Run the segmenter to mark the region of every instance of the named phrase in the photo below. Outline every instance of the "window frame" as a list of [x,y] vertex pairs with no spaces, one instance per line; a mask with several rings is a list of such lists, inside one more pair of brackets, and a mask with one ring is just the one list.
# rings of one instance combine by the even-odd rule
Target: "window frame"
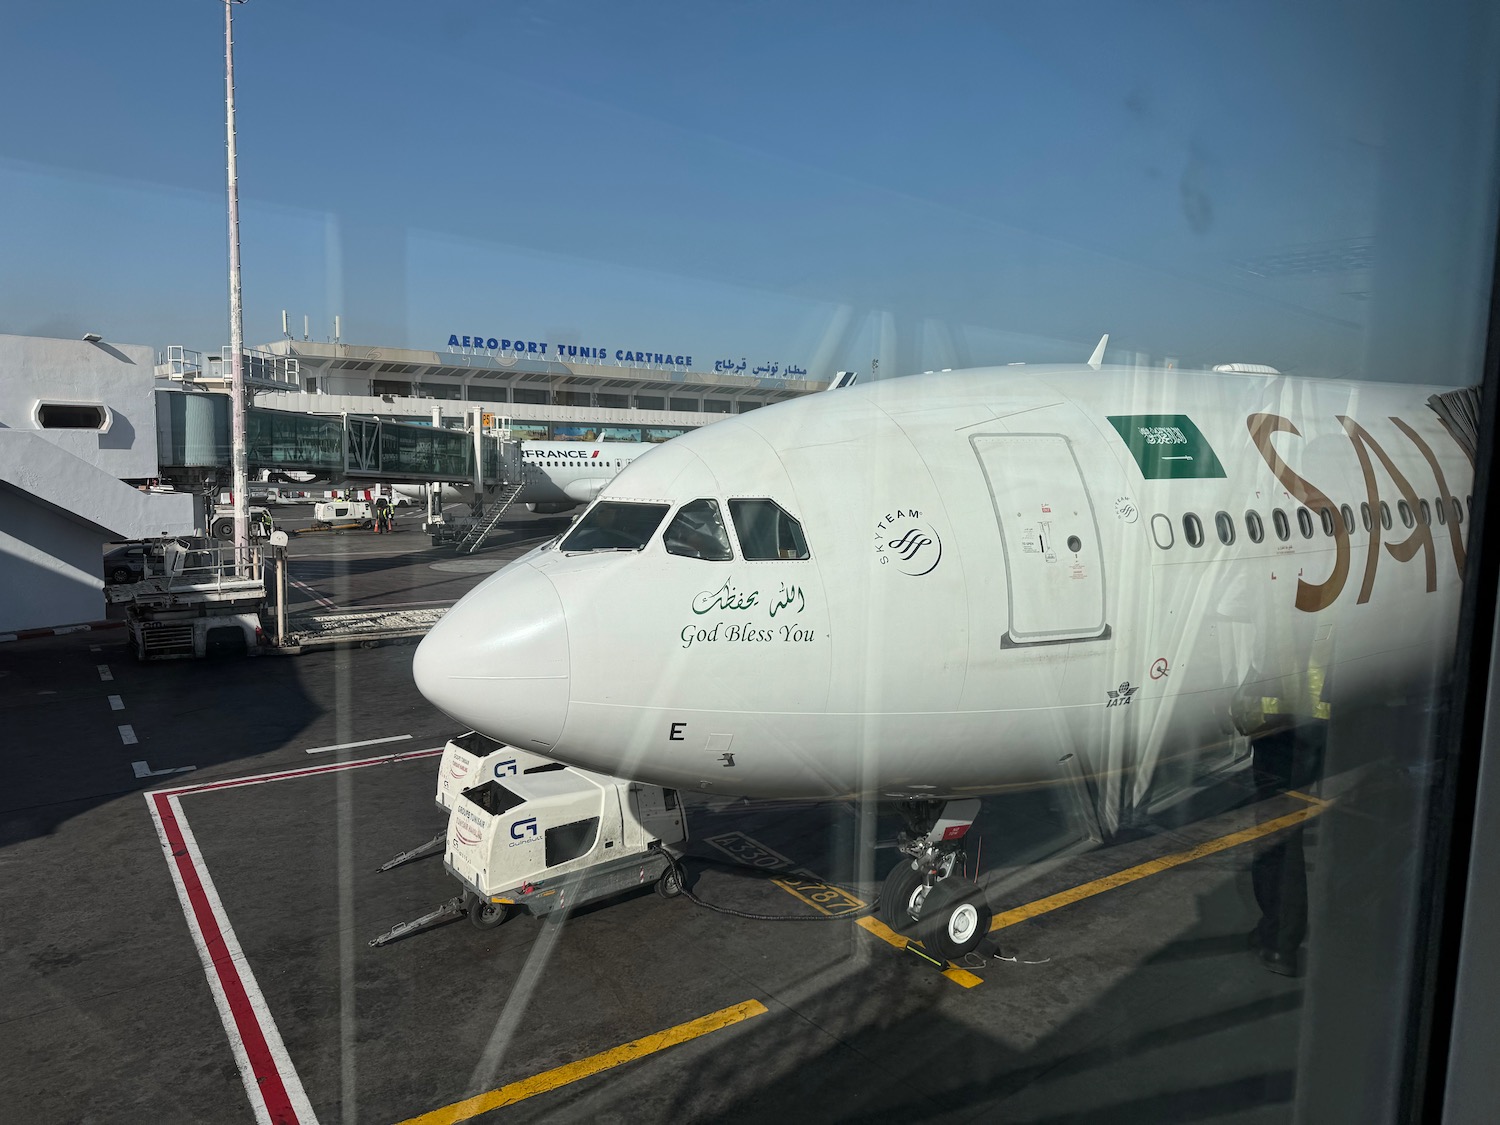
[[[734,561],[736,557],[733,543],[717,499],[713,497],[699,497],[683,503],[669,513],[669,517],[658,529],[664,551],[669,555],[701,561],[718,563]],[[680,519],[694,506],[707,504],[711,506],[712,519],[717,523],[720,544],[724,553],[720,555],[706,555],[702,553],[689,553],[688,549],[674,550],[668,539]],[[706,535],[701,529],[693,529],[699,534]]]
[[1196,549],[1204,546],[1206,542],[1205,530],[1199,516],[1193,512],[1183,514],[1182,523],[1184,538],[1188,545]]
[[[745,562],[799,562],[810,561],[813,557],[808,539],[801,520],[786,507],[773,498],[764,495],[756,496],[732,496],[727,499],[729,514],[728,524],[738,551],[738,557]],[[765,557],[759,554],[752,554],[746,549],[745,538],[741,531],[740,520],[737,513],[741,504],[771,504],[795,529],[795,535],[801,544],[801,554],[789,556],[781,554],[778,537],[777,556]]]
[[1247,535],[1252,543],[1259,544],[1265,540],[1265,525],[1260,513],[1254,509],[1247,509],[1243,517],[1246,528]]
[[1217,537],[1222,545],[1231,546],[1236,542],[1237,532],[1232,516],[1225,510],[1217,511],[1214,518]]

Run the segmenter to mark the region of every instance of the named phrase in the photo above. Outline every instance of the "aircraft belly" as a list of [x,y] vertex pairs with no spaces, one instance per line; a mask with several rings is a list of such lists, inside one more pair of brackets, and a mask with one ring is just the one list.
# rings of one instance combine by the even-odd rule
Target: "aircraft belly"
[[1067,717],[1059,710],[877,714],[798,714],[738,711],[703,711],[574,701],[564,736],[573,764],[663,786],[744,796],[869,797],[987,793],[1062,775],[1060,760],[1069,750]]

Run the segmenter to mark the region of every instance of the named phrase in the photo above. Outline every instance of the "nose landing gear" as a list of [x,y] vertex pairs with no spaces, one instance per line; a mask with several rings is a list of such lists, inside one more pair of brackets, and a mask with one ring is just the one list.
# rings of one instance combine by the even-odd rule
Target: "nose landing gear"
[[956,801],[908,800],[900,808],[909,829],[898,836],[898,847],[902,855],[882,886],[879,908],[880,920],[893,929],[918,939],[932,955],[953,960],[973,951],[987,935],[993,915],[978,884],[955,873],[963,856],[964,839],[981,806],[977,798]]

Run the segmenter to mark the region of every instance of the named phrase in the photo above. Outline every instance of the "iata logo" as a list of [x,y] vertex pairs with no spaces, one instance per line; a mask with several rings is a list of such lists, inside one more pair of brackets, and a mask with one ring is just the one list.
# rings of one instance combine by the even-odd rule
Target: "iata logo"
[[921,518],[921,511],[913,509],[897,509],[882,518],[877,524],[875,535],[875,549],[881,566],[889,565],[908,576],[923,576],[935,569],[941,560],[942,552],[941,540],[935,528]]

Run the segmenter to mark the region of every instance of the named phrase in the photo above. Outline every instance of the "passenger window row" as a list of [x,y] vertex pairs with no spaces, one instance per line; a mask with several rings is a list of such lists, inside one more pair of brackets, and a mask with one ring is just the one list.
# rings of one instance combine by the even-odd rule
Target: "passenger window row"
[[[1381,500],[1377,514],[1366,501],[1360,504],[1357,518],[1354,510],[1347,502],[1336,509],[1324,506],[1317,510],[1316,525],[1313,512],[1306,507],[1297,507],[1295,514],[1297,529],[1303,539],[1313,539],[1320,525],[1324,537],[1334,537],[1341,523],[1346,534],[1354,535],[1359,527],[1370,533],[1377,517],[1383,530],[1392,530],[1395,521],[1390,504]],[[1425,499],[1419,499],[1416,512],[1404,498],[1396,503],[1396,516],[1406,529],[1415,528],[1419,519],[1423,526],[1443,525],[1450,519],[1456,524],[1463,523],[1465,512],[1457,497],[1450,497],[1447,505],[1438,497],[1431,504]],[[1204,523],[1196,513],[1188,512],[1181,519],[1183,538],[1191,548],[1200,548],[1206,543]],[[1151,531],[1157,546],[1163,550],[1170,549],[1176,541],[1171,518],[1159,512],[1151,520]],[[1235,519],[1229,512],[1221,510],[1214,517],[1215,532],[1221,544],[1228,546],[1236,543],[1238,532]],[[1243,517],[1245,533],[1252,544],[1262,543],[1266,537],[1266,527],[1260,512],[1248,508]],[[1277,540],[1285,543],[1293,538],[1291,522],[1283,508],[1271,510],[1271,525]],[[1472,517],[1472,495],[1465,497],[1468,516]]]

